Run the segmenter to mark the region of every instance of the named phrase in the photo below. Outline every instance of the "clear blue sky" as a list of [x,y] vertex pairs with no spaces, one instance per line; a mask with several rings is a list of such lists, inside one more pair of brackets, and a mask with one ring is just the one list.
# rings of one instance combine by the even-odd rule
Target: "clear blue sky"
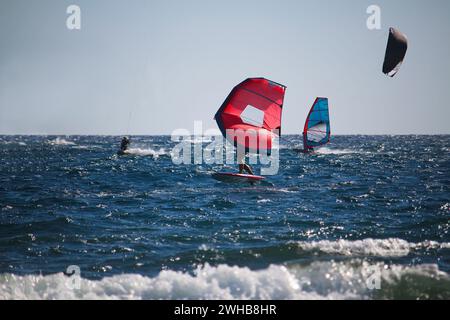
[[[333,134],[371,134],[450,133],[450,88],[450,1],[382,0],[307,1],[295,0],[226,0],[112,1],[96,0],[48,1],[0,0],[0,134],[124,134],[127,130],[128,114],[132,110],[130,134],[169,134],[176,128],[193,129],[193,120],[203,120],[206,128],[216,127],[213,116],[234,85],[248,77],[263,76],[288,86],[283,117],[283,133],[300,133],[309,108],[316,96],[327,96],[330,100]],[[389,26],[395,26],[408,35],[410,46],[404,65],[395,79],[386,78],[381,72]],[[382,8],[382,31],[369,31],[366,27],[366,9],[372,3]],[[79,32],[66,29],[66,7],[74,3],[81,7],[82,28]]]

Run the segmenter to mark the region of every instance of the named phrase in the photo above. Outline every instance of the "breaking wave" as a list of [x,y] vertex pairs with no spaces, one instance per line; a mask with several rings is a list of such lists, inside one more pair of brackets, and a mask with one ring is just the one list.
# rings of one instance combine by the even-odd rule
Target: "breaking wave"
[[[0,275],[0,299],[172,299],[176,300],[193,299],[223,299],[227,300],[242,299],[259,299],[263,300],[276,299],[286,300],[333,299],[394,299],[398,298],[423,299],[450,299],[450,280],[449,275],[439,270],[436,265],[422,265],[411,267],[393,265],[387,266],[382,263],[374,264],[356,259],[348,262],[314,262],[308,266],[297,265],[287,266],[273,265],[263,270],[254,271],[247,268],[225,265],[213,266],[207,265],[197,268],[193,273],[179,272],[167,270],[161,272],[155,277],[147,277],[136,274],[126,274],[109,277],[97,281],[80,278],[78,289],[72,289],[76,283],[77,278],[68,277],[61,273],[47,276],[37,275],[18,276],[11,274]],[[374,271],[379,269],[379,290],[370,290],[369,284]]]

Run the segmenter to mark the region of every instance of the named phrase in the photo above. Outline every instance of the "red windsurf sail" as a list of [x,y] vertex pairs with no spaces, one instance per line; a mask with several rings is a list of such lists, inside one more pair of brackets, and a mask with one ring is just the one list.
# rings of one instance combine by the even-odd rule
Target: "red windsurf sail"
[[284,98],[286,87],[275,82],[262,78],[249,78],[236,86],[231,92],[216,114],[215,119],[224,137],[237,147],[242,146],[246,151],[257,152],[264,151],[270,153],[272,146],[273,138],[280,134],[281,130],[281,121]]

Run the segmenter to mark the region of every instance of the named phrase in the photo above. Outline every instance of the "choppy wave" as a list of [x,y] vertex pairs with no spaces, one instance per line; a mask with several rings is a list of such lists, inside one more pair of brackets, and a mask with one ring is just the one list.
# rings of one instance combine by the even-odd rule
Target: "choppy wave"
[[127,150],[126,149],[125,153],[130,155],[147,156],[151,156],[155,158],[157,158],[164,155],[168,155],[168,153],[165,149],[161,148],[159,150],[155,150],[150,148],[131,148]]
[[12,145],[16,144],[20,146],[26,146],[27,144],[25,142],[21,141],[4,141],[0,140],[0,143],[4,145]]
[[[138,149],[135,156],[118,158],[116,152],[121,138],[112,136],[61,136],[58,143],[73,142],[75,146],[52,146],[48,143],[58,136],[0,136],[0,234],[0,298],[120,298],[147,299],[231,298],[333,299],[372,298],[450,298],[448,276],[450,272],[449,219],[450,205],[449,194],[450,154],[442,151],[450,144],[450,136],[410,137],[335,137],[329,148],[341,155],[302,156],[292,151],[282,151],[279,173],[260,185],[242,185],[219,183],[211,179],[210,172],[237,168],[218,165],[175,165],[169,152],[174,143],[168,136],[133,137],[131,147]],[[65,288],[66,277],[55,273],[64,271],[69,263],[78,263],[81,269],[84,289],[69,293]],[[382,290],[372,291],[366,289],[364,281],[370,266],[383,266]],[[195,265],[205,265],[193,273]],[[302,139],[291,138],[293,145]],[[26,147],[18,146],[18,141],[26,143]]]
[[330,254],[336,254],[348,256],[366,256],[389,257],[398,257],[407,256],[412,251],[421,249],[425,250],[450,248],[450,243],[441,243],[433,241],[426,241],[418,243],[411,243],[405,240],[396,238],[390,238],[388,239],[368,239],[351,241],[347,240],[328,241],[328,240],[305,242],[299,242],[297,243],[300,249],[308,251],[318,251]]
[[[393,299],[397,298],[424,299],[450,299],[450,280],[449,275],[439,270],[436,265],[422,265],[411,267],[393,265],[387,266],[382,263],[374,264],[359,260],[353,260],[348,262],[315,262],[306,266],[297,265],[287,266],[273,265],[263,270],[256,271],[236,266],[220,265],[216,267],[208,265],[197,268],[193,274],[168,270],[160,272],[156,277],[147,277],[136,274],[118,275],[95,281],[82,278],[68,277],[61,273],[47,276],[37,275],[18,276],[11,274],[0,275],[0,299],[209,299],[260,299],[264,300],[273,299],[295,300],[320,299]],[[72,289],[77,283],[79,279],[79,289]],[[432,290],[430,285],[434,285]]]
[[330,155],[338,155],[355,154],[360,153],[356,150],[346,149],[333,149],[325,147],[323,147],[315,150],[314,151],[315,154]]
[[188,138],[183,140],[183,141],[188,143],[195,144],[209,143],[213,142],[213,139],[210,137],[205,137],[197,136],[194,138]]
[[61,145],[59,146],[68,146],[75,145],[75,143],[71,141],[66,140],[62,138],[57,137],[56,139],[52,140],[51,139],[48,143],[55,146]]

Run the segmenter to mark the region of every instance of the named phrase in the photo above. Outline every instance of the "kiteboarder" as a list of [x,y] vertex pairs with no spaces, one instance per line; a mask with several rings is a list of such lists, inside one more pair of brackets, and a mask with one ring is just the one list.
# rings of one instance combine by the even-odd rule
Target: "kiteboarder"
[[118,153],[119,154],[124,154],[127,149],[128,149],[129,145],[131,142],[129,138],[125,136],[126,137],[123,137],[121,142],[120,149]]

